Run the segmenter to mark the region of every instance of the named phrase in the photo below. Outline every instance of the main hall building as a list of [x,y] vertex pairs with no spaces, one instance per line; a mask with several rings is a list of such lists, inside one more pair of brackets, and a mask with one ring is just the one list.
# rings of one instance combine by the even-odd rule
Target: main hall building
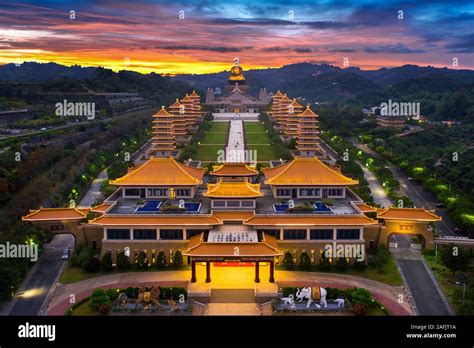
[[342,244],[359,245],[367,249],[386,244],[391,233],[405,233],[422,236],[425,247],[433,248],[431,223],[441,219],[432,212],[422,209],[406,209],[398,208],[378,209],[367,205],[350,189],[359,182],[341,174],[338,170],[323,163],[316,157],[298,157],[279,166],[263,168],[261,173],[253,167],[243,163],[225,163],[215,167],[208,174],[206,168],[191,167],[170,158],[152,158],[111,183],[117,187],[116,191],[100,205],[92,208],[43,208],[31,211],[23,220],[36,223],[56,233],[73,233],[77,243],[95,246],[101,250],[101,255],[110,251],[115,261],[117,254],[126,250],[132,263],[143,250],[150,264],[154,263],[159,252],[164,251],[168,259],[178,250],[182,252],[186,262],[192,265],[191,281],[196,281],[196,264],[206,267],[206,281],[211,282],[211,263],[231,262],[250,263],[256,267],[255,282],[259,281],[259,265],[263,264],[269,268],[269,281],[274,282],[273,267],[281,262],[284,254],[289,251],[296,261],[303,251],[309,255],[313,264],[318,264],[326,244]]

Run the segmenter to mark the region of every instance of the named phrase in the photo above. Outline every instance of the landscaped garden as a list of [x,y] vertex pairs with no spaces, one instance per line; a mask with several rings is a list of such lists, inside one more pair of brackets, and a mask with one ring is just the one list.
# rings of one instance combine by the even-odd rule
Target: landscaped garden
[[393,286],[399,286],[403,285],[403,281],[392,257],[389,251],[386,248],[380,247],[369,252],[367,265],[364,261],[356,261],[350,265],[345,258],[339,258],[331,263],[323,254],[318,265],[312,264],[310,257],[307,252],[302,252],[297,263],[294,262],[293,255],[289,252],[285,253],[281,266],[276,267],[280,269],[302,271],[319,272],[336,273],[356,276],[370,279]]
[[146,253],[142,251],[138,255],[135,263],[131,263],[126,255],[122,252],[117,257],[116,265],[114,266],[112,262],[112,257],[110,253],[105,253],[100,260],[99,255],[99,250],[90,247],[78,246],[69,260],[67,266],[62,273],[59,280],[63,284],[73,283],[92,278],[109,274],[125,272],[154,272],[159,271],[182,270],[188,269],[189,265],[183,265],[183,258],[180,251],[176,251],[170,261],[163,251],[159,252],[154,263],[148,262]]
[[244,122],[244,126],[246,139],[246,145],[248,150],[257,150],[257,161],[261,162],[263,161],[267,161],[278,158],[273,149],[272,142],[265,127],[263,123],[259,122]]
[[229,122],[211,122],[209,129],[205,131],[202,138],[197,145],[197,151],[193,158],[198,159],[205,162],[216,162],[217,160],[219,150],[223,150],[227,141],[228,130],[229,126]]
[[296,315],[315,313],[326,313],[332,315],[336,313],[340,315],[373,316],[383,316],[390,315],[389,311],[380,303],[374,299],[369,291],[363,288],[350,288],[346,289],[332,288],[324,288],[327,294],[325,297],[326,306],[318,300],[311,300],[308,307],[308,299],[300,295],[304,290],[311,291],[311,296],[313,296],[313,291],[322,292],[323,288],[310,288],[284,287],[280,289],[281,297],[280,301],[273,301],[272,306],[274,315],[291,315],[292,312]]
[[76,316],[81,315],[104,315],[116,313],[152,313],[168,315],[173,314],[191,314],[192,310],[192,306],[187,300],[187,292],[185,288],[179,287],[129,287],[124,289],[116,288],[105,289],[99,288],[95,289],[90,296],[86,297],[72,306],[66,311],[65,315],[72,315]]

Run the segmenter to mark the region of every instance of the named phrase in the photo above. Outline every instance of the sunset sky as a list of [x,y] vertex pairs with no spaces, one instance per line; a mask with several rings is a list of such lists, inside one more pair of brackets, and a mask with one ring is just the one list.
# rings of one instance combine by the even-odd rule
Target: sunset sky
[[[300,62],[327,63],[342,67],[345,58],[349,65],[369,69],[412,64],[474,69],[474,1],[354,1],[348,0],[300,1],[176,1],[172,2],[143,0],[135,1],[109,0],[87,1],[20,1],[4,2],[0,1],[0,64],[29,61],[54,62],[67,65],[104,66],[116,71],[125,69],[146,73],[205,73],[227,70],[235,56],[239,58],[245,69],[274,67]],[[453,61],[457,61],[459,66],[453,66]]]

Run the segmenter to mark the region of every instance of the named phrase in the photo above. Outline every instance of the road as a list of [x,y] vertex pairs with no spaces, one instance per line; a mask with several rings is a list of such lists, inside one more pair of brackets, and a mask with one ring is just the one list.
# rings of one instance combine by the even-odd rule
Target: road
[[410,247],[411,241],[408,235],[392,235],[391,242],[397,242],[397,248],[389,248],[401,272],[408,290],[408,292],[416,306],[416,313],[419,315],[451,315],[453,314],[447,301],[428,266],[426,264],[420,250],[415,250]]
[[[426,264],[420,250],[411,249],[411,240],[409,235],[394,234],[391,238],[391,242],[397,242],[397,248],[390,248],[390,251],[399,269],[404,281],[405,286],[410,297],[411,303],[414,303],[417,315],[452,315],[451,309],[433,275],[431,270]],[[370,171],[365,166],[361,165],[365,178],[368,182],[370,190],[375,202],[382,205],[390,204],[390,200],[387,196],[376,176]],[[403,192],[411,199],[410,192],[412,189],[412,183],[406,178],[402,177],[403,174],[399,172],[400,177],[404,179],[401,183],[406,181],[407,185],[403,187],[406,191]],[[377,155],[369,147],[367,152],[365,148],[359,148],[374,156]],[[422,195],[417,189],[413,196],[420,195],[420,199],[424,199]],[[391,170],[397,169],[392,167]]]
[[88,190],[80,201],[79,203],[79,207],[90,207],[96,203],[100,199],[104,198],[100,190],[103,183],[108,178],[107,169],[102,170],[98,176],[93,180]]
[[[455,227],[446,209],[436,209],[436,205],[439,203],[433,195],[424,191],[421,185],[409,179],[408,175],[402,172],[399,167],[388,161],[387,162],[388,166],[395,178],[400,184],[400,189],[401,193],[408,197],[415,205],[417,207],[421,207],[432,210],[436,210],[437,214],[442,217],[442,221],[436,223],[436,230],[440,236],[455,236],[460,234],[455,232]],[[364,144],[359,144],[356,140],[351,140],[352,144],[361,150],[375,157],[380,157],[380,155]]]
[[46,299],[51,288],[54,284],[63,265],[67,261],[61,260],[61,256],[64,249],[69,248],[73,249],[74,243],[74,239],[72,235],[55,235],[51,243],[45,245],[43,253],[37,262],[38,262],[30,272],[7,309],[6,315],[38,315]]

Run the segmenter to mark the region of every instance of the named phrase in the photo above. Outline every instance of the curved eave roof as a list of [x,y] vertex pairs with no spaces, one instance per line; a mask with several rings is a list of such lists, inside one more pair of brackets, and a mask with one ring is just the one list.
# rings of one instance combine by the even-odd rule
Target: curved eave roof
[[378,224],[378,221],[371,219],[364,215],[342,215],[318,216],[298,215],[288,215],[284,216],[278,215],[256,215],[244,221],[244,225],[259,225],[278,226],[280,225],[285,226],[289,225],[298,226],[321,225],[350,226],[361,226]]
[[349,178],[324,164],[316,157],[307,157],[309,158],[296,157],[295,159],[278,167],[270,168],[263,168],[262,170],[265,176],[265,183],[272,185],[288,185],[292,186],[299,185],[312,185],[335,186],[357,185],[358,181]]
[[440,221],[443,219],[432,211],[421,208],[399,208],[391,207],[386,209],[378,211],[377,218],[381,219],[390,220],[404,220],[426,222],[433,222]]
[[258,175],[258,171],[254,169],[256,168],[243,163],[223,163],[225,164],[213,166],[213,171],[209,174],[216,176],[251,176]]
[[187,166],[174,160],[171,156],[170,158],[152,158],[146,162],[144,164],[129,172],[124,176],[110,182],[112,184],[122,186],[173,185],[183,186],[196,185],[200,184],[202,182],[202,178],[206,170],[205,168],[198,168]]
[[170,215],[165,215],[158,216],[130,215],[109,215],[101,216],[90,221],[88,224],[106,226],[125,226],[129,225],[148,226],[154,226],[158,225],[165,226],[185,226],[206,225],[204,226],[213,225],[220,225],[223,223],[219,219],[210,215]]
[[256,198],[264,195],[260,192],[260,184],[251,184],[247,182],[219,182],[215,184],[207,184],[207,192],[204,193],[204,196],[214,198]]
[[36,222],[45,221],[50,221],[79,220],[86,219],[87,215],[88,209],[84,209],[80,210],[76,208],[41,208],[37,210],[31,210],[29,214],[23,217],[22,216],[22,221]]

